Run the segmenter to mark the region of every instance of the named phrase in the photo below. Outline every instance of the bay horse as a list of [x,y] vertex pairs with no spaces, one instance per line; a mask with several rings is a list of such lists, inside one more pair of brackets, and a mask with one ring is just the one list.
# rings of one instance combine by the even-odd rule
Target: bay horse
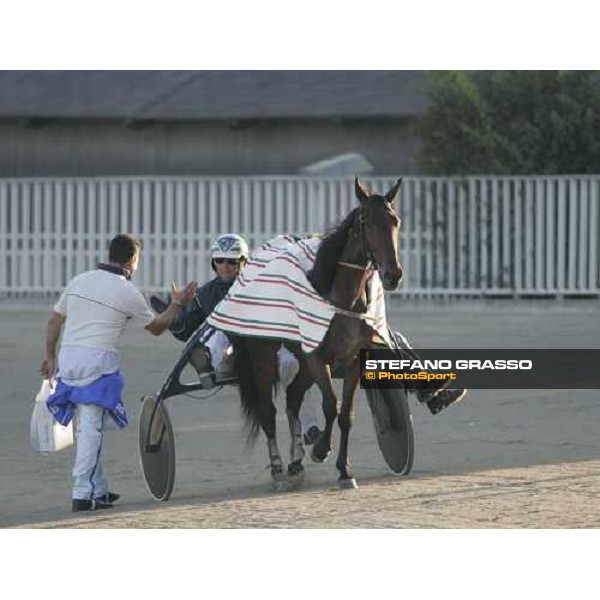
[[[302,462],[305,455],[299,418],[299,411],[305,393],[315,382],[322,392],[325,430],[312,451],[313,461],[322,462],[330,455],[333,424],[337,418],[341,433],[340,446],[336,464],[339,474],[339,484],[342,489],[357,487],[348,458],[349,435],[353,423],[355,393],[360,377],[359,350],[372,346],[376,333],[366,314],[368,304],[367,277],[377,269],[385,290],[395,290],[403,276],[398,257],[398,240],[400,220],[394,209],[394,201],[401,184],[402,178],[384,195],[370,194],[355,177],[355,193],[360,205],[349,213],[339,226],[326,234],[318,250],[313,267],[308,277],[315,290],[336,307],[336,313],[320,346],[311,353],[302,353],[299,344],[282,340],[243,336],[233,338],[236,374],[239,380],[242,407],[250,427],[250,438],[255,438],[261,427],[266,436],[274,490],[284,489],[285,481],[283,466],[276,439],[276,411],[272,397],[277,378],[277,352],[283,342],[300,362],[299,372],[286,391],[286,409],[291,437],[290,461],[287,471],[288,487],[297,487],[302,481],[304,468]],[[332,380],[332,371],[343,370],[343,392],[340,412]]]

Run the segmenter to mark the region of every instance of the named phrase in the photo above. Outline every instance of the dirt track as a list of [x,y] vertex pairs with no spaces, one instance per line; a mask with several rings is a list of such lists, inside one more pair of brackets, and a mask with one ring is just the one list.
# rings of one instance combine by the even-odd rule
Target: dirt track
[[175,507],[166,504],[159,509],[121,512],[115,514],[99,513],[94,517],[42,523],[35,526],[46,528],[285,528],[562,528],[600,527],[600,519],[597,500],[600,491],[600,461],[587,461],[578,463],[498,470],[471,473],[390,480],[384,477],[365,482],[360,490],[343,492],[333,488],[323,488],[309,492],[197,503],[176,503]]
[[[279,495],[268,493],[267,457],[263,442],[248,450],[242,437],[238,402],[231,389],[203,401],[177,397],[170,405],[177,442],[177,479],[172,501],[158,504],[149,498],[140,473],[137,455],[137,398],[158,388],[178,354],[181,345],[165,336],[157,341],[140,332],[129,332],[125,340],[123,369],[126,380],[126,401],[132,425],[122,433],[110,432],[104,467],[114,490],[124,494],[118,508],[76,517],[68,511],[72,449],[47,457],[36,456],[28,449],[28,424],[33,392],[39,385],[36,372],[41,352],[45,315],[43,311],[0,307],[0,374],[3,391],[3,418],[0,424],[0,475],[1,527],[320,527],[600,527],[599,491],[600,443],[597,432],[600,409],[597,391],[511,390],[473,391],[461,405],[434,418],[413,402],[417,446],[414,470],[408,478],[391,477],[377,449],[370,417],[364,401],[359,400],[351,453],[360,490],[342,493],[333,487],[336,475],[333,461],[321,466],[307,462],[307,483],[301,492]],[[463,304],[420,307],[395,303],[390,307],[393,323],[407,332],[418,347],[598,348],[600,324],[598,303],[581,301],[565,304]],[[282,419],[282,449],[287,448],[286,428]]]

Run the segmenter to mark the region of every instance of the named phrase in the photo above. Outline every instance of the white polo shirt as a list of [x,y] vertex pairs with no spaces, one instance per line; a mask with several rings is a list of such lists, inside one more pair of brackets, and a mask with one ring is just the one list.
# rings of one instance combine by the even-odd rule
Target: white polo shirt
[[86,385],[104,374],[113,372],[119,369],[118,350],[121,337],[126,325],[130,321],[143,328],[156,318],[148,306],[141,292],[128,280],[124,276],[97,269],[80,274],[70,281],[54,307],[55,311],[67,317],[63,334],[59,359],[59,376],[69,385]]

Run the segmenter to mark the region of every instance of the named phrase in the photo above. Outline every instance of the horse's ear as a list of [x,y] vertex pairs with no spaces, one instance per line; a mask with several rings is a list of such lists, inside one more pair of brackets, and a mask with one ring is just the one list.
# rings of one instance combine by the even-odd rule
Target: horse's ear
[[402,178],[401,177],[385,196],[385,201],[391,204],[394,200],[397,194],[402,182]]
[[367,202],[370,198],[370,196],[359,180],[357,176],[355,176],[355,193],[360,202],[363,203]]

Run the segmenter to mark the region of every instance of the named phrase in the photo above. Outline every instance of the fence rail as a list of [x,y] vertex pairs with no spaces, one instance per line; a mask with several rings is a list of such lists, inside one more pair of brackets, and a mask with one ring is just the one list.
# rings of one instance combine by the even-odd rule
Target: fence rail
[[[241,232],[253,248],[280,233],[323,231],[355,206],[352,180],[295,177],[279,178],[155,178],[22,179],[0,180],[0,295],[57,294],[72,276],[106,259],[107,241],[117,232],[128,231],[140,237],[145,252],[135,281],[144,292],[163,291],[170,281],[206,280],[211,276],[208,257],[211,240],[221,232]],[[560,177],[404,178],[396,208],[401,217],[400,257],[406,272],[399,294],[413,297],[548,296],[598,295],[600,291],[598,273],[600,176]],[[366,185],[381,192],[390,188],[394,178],[366,178]]]

